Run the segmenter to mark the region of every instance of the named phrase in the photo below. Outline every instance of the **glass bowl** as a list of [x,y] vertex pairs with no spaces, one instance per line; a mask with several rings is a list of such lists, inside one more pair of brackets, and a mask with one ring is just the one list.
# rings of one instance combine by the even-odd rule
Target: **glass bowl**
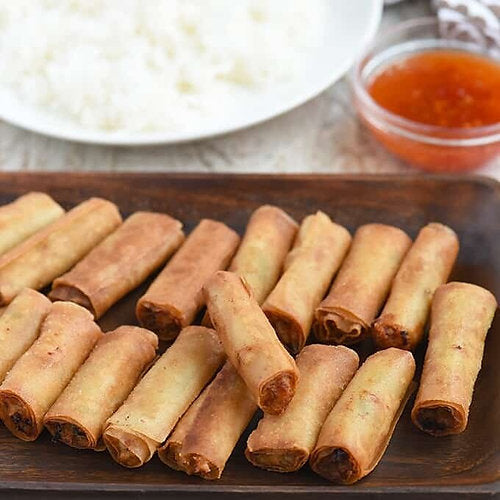
[[500,154],[500,123],[484,126],[468,128],[454,128],[423,124],[402,117],[389,111],[377,104],[367,91],[367,86],[375,74],[396,60],[425,51],[443,49],[464,51],[489,57],[493,60],[485,47],[473,42],[443,38],[440,34],[443,26],[435,17],[425,17],[404,22],[387,32],[381,34],[355,64],[351,77],[356,108],[362,120],[380,142],[390,151],[411,164],[426,170],[436,172],[448,172],[472,170],[486,164]]

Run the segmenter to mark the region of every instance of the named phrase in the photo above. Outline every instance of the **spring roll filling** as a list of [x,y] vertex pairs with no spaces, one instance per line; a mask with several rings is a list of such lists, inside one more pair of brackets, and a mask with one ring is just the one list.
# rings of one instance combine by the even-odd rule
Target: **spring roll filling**
[[171,311],[169,307],[162,308],[152,303],[146,302],[141,304],[141,312],[140,316],[142,326],[145,328],[155,332],[162,338],[169,339],[176,337],[182,329],[181,321],[178,317],[179,311],[175,310]]
[[198,475],[206,479],[217,479],[219,476],[219,472],[217,466],[216,466],[200,454],[192,453],[185,457],[186,463],[186,467],[188,474],[192,475],[193,474]]
[[280,414],[285,410],[295,393],[297,381],[297,378],[293,372],[282,372],[274,376],[264,384],[261,390],[261,406],[263,410],[271,414]]
[[85,308],[91,312],[95,316],[95,311],[87,295],[75,287],[63,285],[59,285],[59,286],[51,291],[50,296],[51,300],[64,301],[69,301],[77,304]]
[[46,426],[52,435],[52,442],[61,442],[77,448],[85,449],[93,447],[92,438],[88,435],[86,431],[76,424],[63,421],[54,421],[46,423]]
[[419,424],[423,430],[434,435],[441,435],[446,434],[452,430],[460,427],[461,420],[458,412],[453,407],[440,405],[430,406],[419,409],[416,418]]
[[383,343],[381,340],[381,345],[388,347],[396,347],[406,349],[409,347],[409,332],[402,326],[397,324],[391,323],[391,318],[389,317],[394,315],[386,315],[386,318],[376,321],[373,326],[374,331],[378,339],[383,339]]
[[184,462],[183,458],[181,454],[182,444],[181,442],[169,442],[161,449],[161,453],[159,452],[162,461],[168,465],[171,468],[176,470],[185,471]]
[[248,452],[251,457],[251,463],[259,467],[276,472],[287,472],[300,469],[306,462],[309,455],[299,448],[293,448],[276,449],[261,449],[257,451]]
[[346,484],[350,484],[358,479],[360,474],[359,466],[354,458],[347,450],[338,447],[334,448],[326,447],[318,453],[318,460],[316,468],[319,474],[335,482]]
[[292,317],[278,311],[266,311],[266,315],[273,326],[279,338],[288,350],[294,353],[298,352],[302,346],[303,333],[300,324]]
[[106,445],[115,460],[122,465],[132,468],[139,467],[151,458],[153,453],[145,438],[140,437],[128,432],[118,432],[118,436],[113,435],[112,430],[108,430],[106,436]]
[[[351,341],[357,342],[366,333],[367,328],[358,318],[350,317],[333,312],[329,312],[323,319],[323,326],[326,331],[327,340],[333,339],[338,343],[348,343]],[[321,328],[320,324],[317,328]]]
[[3,400],[2,411],[4,423],[14,434],[22,439],[31,439],[37,432],[37,427],[30,408],[22,398],[15,394],[9,394],[4,396]]

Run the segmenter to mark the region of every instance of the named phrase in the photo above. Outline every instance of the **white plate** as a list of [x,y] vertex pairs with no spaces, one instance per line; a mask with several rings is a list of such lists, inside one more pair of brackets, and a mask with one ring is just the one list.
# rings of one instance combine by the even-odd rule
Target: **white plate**
[[328,8],[327,28],[324,42],[315,52],[308,63],[307,78],[284,84],[276,85],[241,102],[241,108],[230,114],[222,112],[210,122],[181,132],[170,131],[149,133],[127,132],[105,132],[98,130],[90,130],[62,121],[22,104],[6,92],[0,92],[0,118],[17,126],[42,134],[58,138],[88,143],[129,146],[164,144],[185,142],[215,136],[251,126],[277,116],[302,104],[320,93],[344,75],[359,54],[375,34],[380,21],[384,0],[326,0]]

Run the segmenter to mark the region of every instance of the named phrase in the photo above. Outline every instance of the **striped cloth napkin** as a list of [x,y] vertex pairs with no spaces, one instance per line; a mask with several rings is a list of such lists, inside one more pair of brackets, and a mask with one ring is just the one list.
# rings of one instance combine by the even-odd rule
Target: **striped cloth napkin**
[[433,0],[433,6],[437,13],[438,17],[441,22],[441,35],[446,38],[450,38],[472,42],[489,51],[493,57],[500,57],[500,0]]

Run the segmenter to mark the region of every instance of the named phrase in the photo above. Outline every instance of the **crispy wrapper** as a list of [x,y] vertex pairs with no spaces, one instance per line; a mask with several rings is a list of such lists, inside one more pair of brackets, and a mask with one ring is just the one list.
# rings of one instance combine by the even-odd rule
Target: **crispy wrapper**
[[389,442],[396,424],[411,392],[415,363],[411,352],[394,348],[377,352],[369,357],[354,376],[327,418],[321,430],[318,440],[310,458],[311,468],[318,474],[333,482],[343,484],[352,484],[368,474],[374,469],[382,457]]
[[165,214],[146,212],[137,212],[129,217],[120,227],[97,246],[71,270],[54,281],[50,295],[51,300],[61,300],[72,301],[90,310],[96,319],[101,317],[111,306],[141,283],[156,269],[161,265],[177,250],[184,240],[184,234],[182,230],[182,223]]
[[48,313],[51,307],[51,302],[43,295],[31,289],[24,289],[10,304],[6,309],[5,313],[0,319],[0,384],[15,363],[28,349],[38,337],[41,325]]
[[230,272],[219,271],[207,282],[204,288],[208,312],[220,338],[229,359],[249,388],[260,408],[266,413],[279,414],[283,412],[294,395],[299,376],[295,362],[278,339],[272,327],[253,296],[251,291],[240,277]]
[[48,195],[40,192],[32,192],[17,198],[14,202],[0,207],[0,255],[11,249],[44,227],[60,217],[64,214],[64,209]]
[[38,339],[33,344],[19,359],[10,371],[0,387],[0,417],[8,429],[17,437],[26,441],[36,440],[43,428],[43,417],[71,379],[103,334],[88,310],[69,302],[59,302],[52,305],[42,325]]
[[263,304],[263,310],[270,321],[281,341],[291,352],[296,353],[300,351],[306,343],[313,320],[315,310],[325,295],[334,275],[338,271],[351,242],[351,236],[345,228],[332,222],[328,216],[322,212],[306,217],[302,223],[292,251],[288,255],[285,262],[284,272],[276,286]]
[[153,332],[134,326],[122,326],[112,332],[105,334],[99,341],[84,364],[79,369],[71,381],[44,417],[44,424],[54,438],[76,448],[96,449],[106,420],[112,415],[133,389],[142,373],[154,359],[158,345],[158,338]]
[[248,438],[245,454],[248,460],[257,467],[278,472],[292,472],[300,469],[307,461],[315,445],[322,426],[329,413],[358,368],[359,360],[358,356],[354,351],[343,346],[309,345],[302,350],[296,361],[301,375],[296,394],[283,414],[278,416],[266,414]]
[[473,394],[474,385],[481,366],[486,335],[493,320],[497,305],[496,299],[488,290],[472,284],[453,282],[439,287],[435,293],[432,304],[430,333],[419,390],[412,411],[412,421],[420,429],[434,436],[441,436],[463,432],[467,425],[469,410]]
[[205,479],[212,480],[220,478],[226,463],[240,437],[257,409],[256,405],[246,385],[232,365],[227,361],[222,369],[193,405],[193,412],[188,411],[179,424],[180,430],[174,431],[173,440],[169,439],[164,447],[159,450],[159,457],[167,464],[174,462],[174,468],[181,470],[190,475],[197,475]]
[[203,403],[208,392],[207,390],[209,386],[208,385],[191,405],[179,421],[165,443],[158,450],[158,456],[162,462],[174,470],[185,471],[185,463],[181,454],[183,444],[186,437],[189,432],[199,410]]
[[316,338],[321,342],[339,344],[352,344],[360,341],[366,336],[373,320],[375,319],[389,292],[392,281],[411,243],[411,239],[401,230],[395,227],[381,224],[368,224],[357,228],[350,251],[345,259],[328,295],[315,310],[315,322],[313,326]]
[[121,217],[117,208],[113,203],[99,198],[92,198],[82,203],[29,238],[0,257],[0,305],[8,304],[23,288],[41,289],[70,268],[80,260],[97,244],[117,227],[121,222]]
[[459,241],[454,231],[448,227],[438,223],[430,223],[420,230],[417,238],[405,257],[394,279],[388,299],[380,316],[374,323],[372,327],[372,336],[378,348],[396,347],[404,349],[413,350],[422,339],[426,322],[429,314],[432,298],[436,289],[448,279],[456,259],[459,248]]
[[229,263],[239,243],[240,238],[235,232],[223,223],[207,219],[203,219],[188,237],[185,243],[168,264],[137,303],[136,314],[141,325],[155,332],[163,339],[170,340],[176,337],[182,328],[192,323],[196,315],[204,305],[202,287],[209,277],[219,269],[225,269]]
[[[276,206],[264,205],[255,210],[249,220],[244,236],[236,254],[231,263],[228,270],[237,274],[245,280],[252,291],[257,302],[261,304],[271,291],[278,280],[287,254],[293,242],[299,225],[285,212]],[[203,325],[212,326],[207,312],[203,319]]]
[[189,326],[182,330],[175,342],[158,360],[140,381],[120,408],[108,419],[103,437],[106,447],[116,461],[126,467],[138,467],[150,460],[156,450],[166,439],[178,421],[221,365],[225,357],[221,344],[215,331],[201,326]]

